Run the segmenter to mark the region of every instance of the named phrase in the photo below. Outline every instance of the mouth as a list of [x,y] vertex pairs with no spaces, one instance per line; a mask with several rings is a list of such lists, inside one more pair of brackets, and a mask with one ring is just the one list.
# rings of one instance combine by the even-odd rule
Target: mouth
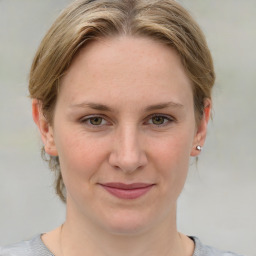
[[150,191],[155,184],[141,183],[123,184],[125,183],[103,183],[105,184],[100,184],[104,189],[112,195],[118,198],[123,199],[135,199],[141,197]]

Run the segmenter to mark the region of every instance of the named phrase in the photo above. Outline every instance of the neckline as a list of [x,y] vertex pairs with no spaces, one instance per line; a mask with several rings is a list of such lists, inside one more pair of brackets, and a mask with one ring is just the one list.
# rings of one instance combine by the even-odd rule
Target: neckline
[[42,239],[42,236],[46,233],[42,233],[37,236],[38,240],[38,242],[41,248],[45,250],[47,253],[47,255],[45,256],[48,256],[49,253],[49,256],[55,256],[45,244]]
[[[47,252],[47,255],[45,256],[55,256],[45,244],[42,239],[42,236],[46,233],[42,233],[40,234],[36,237],[38,241],[38,243],[42,249],[46,252]],[[193,236],[187,236],[194,242],[195,248],[194,246],[194,251],[192,256],[196,256],[198,255],[198,251],[200,251],[200,247],[202,247],[201,244],[200,240],[197,237]]]

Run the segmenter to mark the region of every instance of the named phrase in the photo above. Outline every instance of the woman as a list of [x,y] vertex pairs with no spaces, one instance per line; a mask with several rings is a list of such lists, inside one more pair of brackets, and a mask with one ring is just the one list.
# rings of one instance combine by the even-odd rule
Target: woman
[[204,255],[236,255],[205,246],[195,237],[189,237],[176,231],[176,204],[186,179],[190,157],[198,157],[205,141],[208,121],[211,113],[211,91],[215,78],[212,59],[203,35],[197,24],[183,8],[173,0],[78,0],[67,7],[53,25],[41,43],[32,65],[29,86],[32,102],[33,118],[39,129],[44,146],[42,152],[49,162],[49,167],[57,173],[56,192],[66,204],[67,213],[65,223],[53,231],[37,236],[31,240],[14,246],[0,249],[0,255],[67,255],[169,255],[189,256]]

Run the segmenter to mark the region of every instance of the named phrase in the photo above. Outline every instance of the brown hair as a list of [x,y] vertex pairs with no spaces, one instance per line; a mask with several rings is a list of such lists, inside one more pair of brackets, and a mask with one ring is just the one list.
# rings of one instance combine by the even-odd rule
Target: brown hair
[[[193,85],[193,90],[196,122],[200,120],[204,112],[204,100],[211,97],[211,90],[214,83],[215,77],[212,58],[204,36],[201,30],[197,24],[187,11],[174,0],[77,0],[70,4],[60,15],[54,23],[42,41],[36,54],[31,68],[29,85],[30,97],[40,100],[42,107],[42,111],[48,122],[53,125],[53,117],[55,106],[58,96],[58,91],[60,84],[60,80],[71,64],[73,59],[80,49],[86,45],[89,41],[97,40],[99,38],[120,35],[126,35],[148,37],[152,39],[168,45],[176,50],[180,57],[186,72]],[[44,149],[42,149],[42,154],[49,163],[50,168],[56,172],[56,192],[64,202],[65,200],[65,187],[62,179],[58,157],[46,156]]]

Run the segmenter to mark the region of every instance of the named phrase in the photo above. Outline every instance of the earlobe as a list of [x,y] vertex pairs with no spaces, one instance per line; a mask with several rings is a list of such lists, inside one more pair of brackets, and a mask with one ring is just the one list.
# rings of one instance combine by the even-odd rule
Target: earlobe
[[198,124],[196,133],[194,138],[193,147],[191,151],[191,156],[198,156],[200,153],[205,142],[207,132],[207,128],[208,122],[210,118],[211,112],[211,100],[207,98],[204,102],[204,113],[202,119],[201,119],[199,124]]
[[53,129],[52,127],[46,119],[42,112],[40,100],[34,99],[32,101],[32,113],[33,119],[38,128],[44,145],[45,151],[48,154],[53,156],[57,156],[58,155],[54,139],[53,133]]

